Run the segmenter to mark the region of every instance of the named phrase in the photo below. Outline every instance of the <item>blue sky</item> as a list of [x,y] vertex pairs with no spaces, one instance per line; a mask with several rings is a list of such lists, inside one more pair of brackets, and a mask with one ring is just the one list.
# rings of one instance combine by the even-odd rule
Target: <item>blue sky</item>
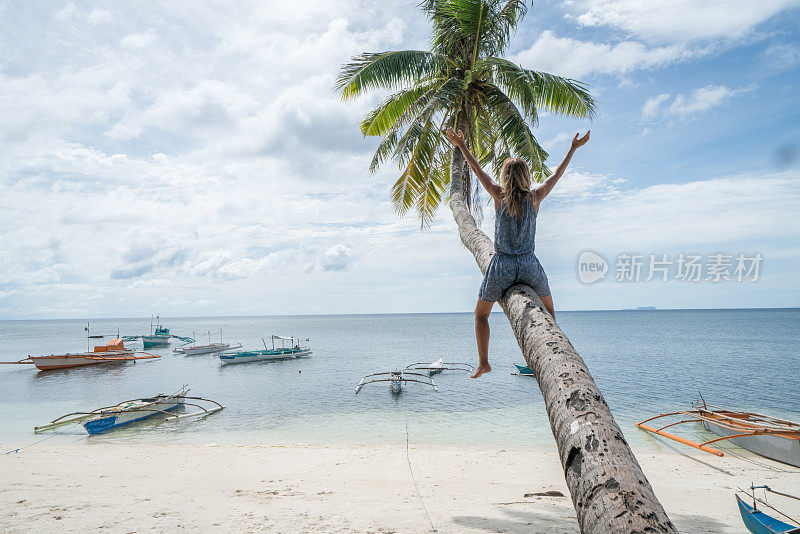
[[[185,4],[60,2],[0,3],[0,318],[275,314],[469,311],[473,307],[481,277],[470,255],[460,245],[448,209],[440,210],[436,223],[423,234],[414,218],[398,219],[387,199],[397,171],[387,166],[371,178],[366,171],[376,141],[359,136],[358,120],[382,94],[342,104],[330,89],[338,67],[359,52],[426,47],[427,24],[412,2],[311,1],[302,3],[258,2]],[[592,138],[541,210],[536,250],[549,276],[557,309],[613,309],[649,305],[668,308],[795,306],[799,305],[800,209],[800,0],[671,0],[658,3],[628,0],[538,1],[521,25],[506,55],[526,67],[585,80],[598,102],[598,114],[591,123],[543,114],[535,133],[557,165],[574,133],[592,127]],[[761,253],[760,276],[756,282],[614,281],[614,264],[620,253],[662,256]],[[608,259],[611,271],[606,279],[588,286],[578,282],[576,257],[587,248]],[[488,209],[482,226],[491,234],[493,221]]]

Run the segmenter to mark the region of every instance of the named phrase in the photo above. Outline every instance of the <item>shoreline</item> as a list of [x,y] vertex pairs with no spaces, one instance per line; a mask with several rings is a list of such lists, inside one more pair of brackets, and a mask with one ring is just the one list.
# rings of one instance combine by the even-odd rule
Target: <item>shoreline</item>
[[[476,447],[408,444],[384,445],[301,445],[133,444],[84,442],[75,444],[41,444],[3,457],[0,485],[0,531],[9,532],[101,530],[109,532],[211,530],[289,532],[431,532],[431,520],[439,532],[578,532],[574,511],[555,449]],[[636,449],[636,455],[668,514],[681,532],[742,532],[743,528],[733,496],[734,489],[753,480],[766,482],[789,493],[800,493],[800,470],[741,452],[718,459],[697,451],[654,452]],[[525,494],[559,491],[563,496],[525,496]],[[15,447],[6,443],[4,452]]]

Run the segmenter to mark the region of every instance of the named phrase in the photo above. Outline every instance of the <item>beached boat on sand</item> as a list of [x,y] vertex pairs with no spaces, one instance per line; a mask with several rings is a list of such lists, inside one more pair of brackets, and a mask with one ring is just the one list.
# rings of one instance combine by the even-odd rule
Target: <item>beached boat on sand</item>
[[[754,453],[781,462],[800,467],[800,423],[755,413],[729,410],[701,401],[693,406],[692,410],[680,411],[662,414],[637,423],[637,427],[718,456],[724,456],[723,452],[708,445],[726,440]],[[721,437],[698,443],[664,431],[666,428],[689,422],[700,422],[705,429]],[[680,416],[680,420],[655,429],[645,424],[656,419],[674,416]]]
[[31,356],[15,362],[0,362],[4,364],[32,364],[41,370],[61,369],[92,365],[118,363],[146,359],[160,358],[160,355],[141,353],[124,347],[124,343],[121,338],[117,338],[104,345],[95,346],[93,352],[57,354],[45,356]]
[[[55,429],[70,424],[81,424],[89,434],[97,434],[158,415],[166,415],[168,420],[174,420],[188,417],[209,415],[223,409],[222,405],[212,400],[199,397],[190,397],[186,395],[189,390],[184,386],[181,390],[171,395],[160,394],[153,397],[135,399],[123,402],[113,406],[100,408],[87,412],[76,412],[64,415],[45,425],[35,427],[33,431],[37,433]],[[199,411],[178,416],[170,412],[187,405],[198,407]],[[209,403],[214,406],[207,407],[197,403],[200,402]],[[186,402],[192,400],[198,402]]]

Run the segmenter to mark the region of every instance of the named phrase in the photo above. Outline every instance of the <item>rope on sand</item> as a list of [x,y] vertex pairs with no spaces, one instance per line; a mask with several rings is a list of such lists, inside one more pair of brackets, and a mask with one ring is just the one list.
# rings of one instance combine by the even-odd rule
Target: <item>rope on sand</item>
[[431,528],[434,533],[438,533],[438,529],[435,524],[426,506],[414,475],[410,459],[409,437],[408,422],[408,415],[406,412],[406,419],[405,423],[406,429],[406,456],[410,474],[415,490],[423,508],[425,514],[431,526]]
[[[10,450],[5,453],[6,454],[18,453],[22,450],[32,446],[36,445],[59,435],[63,435],[63,431],[58,433],[55,433],[37,441],[28,444],[15,449]],[[73,423],[72,425],[65,427],[65,431],[75,426],[80,423]],[[85,439],[85,436],[81,436],[81,439]]]

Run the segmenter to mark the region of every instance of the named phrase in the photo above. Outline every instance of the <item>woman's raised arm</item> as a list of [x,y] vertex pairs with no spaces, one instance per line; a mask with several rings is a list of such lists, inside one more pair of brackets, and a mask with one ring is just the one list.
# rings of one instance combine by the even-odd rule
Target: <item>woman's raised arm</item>
[[498,203],[501,201],[501,188],[489,175],[482,170],[476,158],[470,152],[467,147],[461,129],[456,133],[451,126],[446,131],[446,137],[452,144],[460,149],[464,155],[471,169],[476,175],[483,186],[492,198]]
[[551,176],[546,179],[542,184],[535,189],[535,200],[537,207],[540,202],[548,195],[565,171],[570,161],[572,156],[576,150],[588,142],[590,134],[590,129],[583,138],[579,138],[579,134],[575,135],[570,148],[568,152]]

